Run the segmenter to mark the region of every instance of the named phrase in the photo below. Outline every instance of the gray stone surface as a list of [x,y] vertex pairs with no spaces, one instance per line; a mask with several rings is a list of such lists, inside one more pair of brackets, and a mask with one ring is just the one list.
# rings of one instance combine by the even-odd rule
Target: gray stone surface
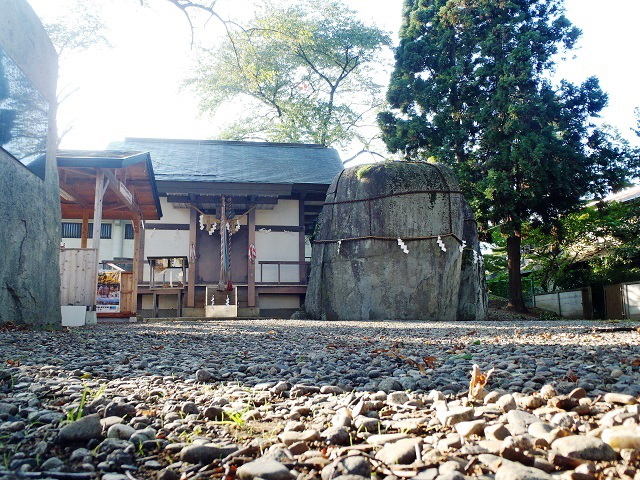
[[93,414],[81,418],[74,422],[65,425],[60,431],[58,439],[61,443],[84,442],[101,437],[102,427],[100,423],[100,418],[98,414]]
[[[593,322],[526,320],[503,322],[338,322],[263,320],[237,320],[233,322],[170,322],[103,324],[81,331],[17,331],[0,337],[0,358],[21,359],[21,365],[6,365],[0,372],[0,430],[8,447],[0,478],[19,478],[16,473],[37,472],[42,463],[56,470],[64,461],[63,473],[86,473],[87,480],[125,471],[139,479],[170,480],[211,476],[214,469],[237,465],[248,478],[321,478],[360,480],[371,478],[459,479],[510,479],[627,478],[640,464],[637,424],[640,406],[608,402],[603,399],[630,400],[605,393],[635,389],[640,383],[640,370],[625,368],[626,385],[608,374],[638,354],[640,336],[622,332],[591,336]],[[483,372],[494,366],[484,403],[469,407],[467,397],[471,362],[477,362]],[[418,388],[387,394],[376,389],[376,378],[404,378],[414,376]],[[520,403],[527,396],[551,395],[548,405],[537,409],[531,403],[505,414],[496,402],[509,391],[508,401]],[[76,409],[86,391],[86,410],[105,418],[83,417],[94,425],[87,429],[60,420]],[[576,395],[576,383],[562,380],[569,369],[595,384],[577,404],[566,400]],[[242,423],[214,420],[193,412],[217,408],[228,412],[228,420],[243,412],[260,412]],[[437,359],[427,376],[399,357],[420,359],[426,350]],[[194,381],[194,372],[201,368],[211,368],[224,380],[205,385]],[[326,441],[338,424],[350,437],[345,446]],[[133,405],[126,418],[105,415],[116,406]],[[142,374],[132,360],[142,352],[148,363]],[[85,440],[58,443],[60,431]],[[324,386],[339,386],[341,394],[320,393]],[[565,429],[556,426],[556,420],[572,419]],[[452,346],[460,356],[468,353],[473,359],[452,357]],[[397,348],[395,357],[384,353]],[[118,438],[101,438],[119,432]]]
[[47,151],[44,181],[0,148],[0,240],[2,263],[0,270],[0,323],[60,324],[60,288],[59,271],[60,217],[59,185],[55,156],[57,134],[55,124],[56,104],[57,58],[55,51],[38,18],[25,0],[0,0],[0,47],[11,57],[49,104],[49,123],[47,139]]
[[237,476],[240,480],[250,480],[254,478],[261,478],[265,480],[287,480],[295,478],[288,469],[282,464],[273,460],[257,460],[241,466],[236,472]]
[[[386,320],[390,319],[453,320],[458,318],[460,283],[463,258],[457,239],[462,239],[464,232],[463,196],[458,192],[459,188],[453,173],[444,166],[429,163],[392,162],[361,166],[347,169],[337,176],[329,189],[319,221],[313,248],[310,278],[304,308],[310,318],[329,320]],[[437,243],[436,236],[440,236],[447,252],[442,251]],[[396,241],[401,238],[409,252],[404,252]],[[476,314],[474,318],[486,318],[486,303],[483,313]],[[474,296],[472,309],[477,309],[478,302]],[[470,291],[464,289],[466,302]],[[470,242],[474,235],[469,231]]]
[[614,461],[617,457],[616,452],[607,444],[598,438],[592,437],[587,437],[575,435],[565,437],[555,440],[552,444],[552,448],[565,456],[588,460],[599,461],[597,460]]
[[539,469],[532,467],[525,466],[515,462],[504,462],[496,473],[495,480],[552,480],[554,477]]
[[488,318],[488,298],[483,258],[481,254],[477,228],[473,211],[464,198],[462,202],[463,224],[463,239],[467,244],[462,254],[462,260],[460,286],[458,301],[458,310],[457,319],[467,321],[482,321]]

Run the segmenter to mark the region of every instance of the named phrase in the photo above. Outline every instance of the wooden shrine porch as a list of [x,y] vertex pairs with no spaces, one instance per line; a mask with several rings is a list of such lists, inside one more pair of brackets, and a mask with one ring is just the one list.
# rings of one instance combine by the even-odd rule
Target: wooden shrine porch
[[[63,150],[58,152],[57,161],[60,184],[61,213],[63,219],[82,219],[81,244],[79,251],[92,251],[90,268],[85,269],[76,263],[74,275],[76,285],[81,283],[76,279],[86,272],[86,290],[81,296],[77,293],[63,303],[84,305],[95,310],[97,291],[97,273],[99,261],[98,254],[101,236],[101,224],[103,219],[124,220],[132,220],[134,235],[134,250],[132,276],[127,282],[129,291],[123,292],[129,298],[127,310],[117,316],[135,316],[137,312],[137,289],[142,270],[142,264],[139,246],[141,234],[145,220],[160,220],[162,213],[149,152],[99,151],[77,151]],[[89,218],[93,219],[92,238],[89,246]]]

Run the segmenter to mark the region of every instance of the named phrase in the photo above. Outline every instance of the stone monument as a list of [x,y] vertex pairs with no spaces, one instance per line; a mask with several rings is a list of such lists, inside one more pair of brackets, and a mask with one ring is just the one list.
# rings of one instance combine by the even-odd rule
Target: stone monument
[[332,320],[443,320],[472,319],[481,320],[486,318],[486,290],[475,224],[452,172],[442,165],[423,162],[387,162],[346,169],[335,178],[329,189],[313,240],[311,270],[304,309],[309,318]]
[[26,0],[0,0],[0,107],[0,323],[13,322],[19,323],[60,324],[60,284],[59,263],[61,218],[58,175],[55,156],[57,135],[55,125],[56,104],[57,58],[55,50],[40,21]]

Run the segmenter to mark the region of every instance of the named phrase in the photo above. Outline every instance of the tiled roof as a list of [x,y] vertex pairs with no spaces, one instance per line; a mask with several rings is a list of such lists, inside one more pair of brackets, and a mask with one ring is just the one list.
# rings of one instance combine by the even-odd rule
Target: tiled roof
[[229,141],[126,138],[124,142],[112,142],[108,148],[112,150],[139,151],[150,151],[156,179],[160,181],[263,183],[280,184],[330,184],[335,176],[344,168],[336,149],[316,145]]

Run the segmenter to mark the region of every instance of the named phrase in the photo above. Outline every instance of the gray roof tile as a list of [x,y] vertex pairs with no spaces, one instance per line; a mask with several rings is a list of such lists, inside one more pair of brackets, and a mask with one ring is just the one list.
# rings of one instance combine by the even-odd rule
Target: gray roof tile
[[206,140],[187,140],[126,138],[124,142],[112,142],[108,148],[114,150],[141,151],[149,151],[157,181],[220,182],[291,184],[330,184],[333,178],[344,168],[336,149],[323,147],[318,145]]

